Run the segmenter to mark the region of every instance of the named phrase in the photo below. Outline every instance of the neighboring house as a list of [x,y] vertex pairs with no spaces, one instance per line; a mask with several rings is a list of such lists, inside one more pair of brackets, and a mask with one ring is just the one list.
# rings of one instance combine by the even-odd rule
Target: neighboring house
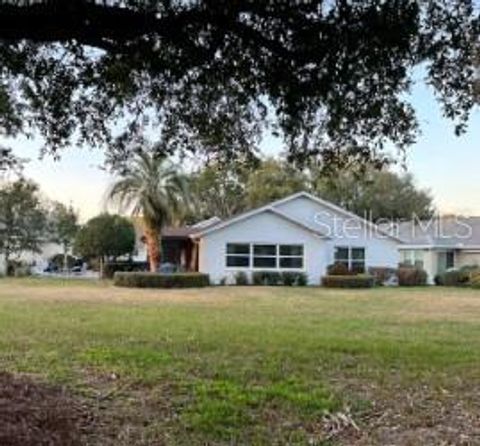
[[[32,266],[31,270],[35,273],[41,273],[48,265],[50,260],[53,256],[63,252],[63,247],[58,244],[50,242],[46,242],[41,245],[41,249],[39,253],[24,251],[20,256],[12,255],[11,260],[19,261]],[[6,267],[3,254],[0,254],[0,275],[6,274]]]
[[433,283],[436,275],[444,272],[449,269],[470,265],[480,265],[480,217],[444,217],[432,219],[428,221],[406,222],[400,224],[393,233],[404,241],[403,245],[399,245],[400,261],[405,264],[415,265],[424,269],[428,274],[429,283]]
[[397,238],[390,235],[372,223],[333,204],[305,192],[301,192],[189,234],[190,238],[198,245],[198,271],[209,274],[213,284],[222,281],[233,282],[235,273],[243,271],[249,274],[257,270],[286,271],[301,271],[307,274],[309,284],[319,284],[321,276],[326,274],[327,266],[335,262],[340,262],[357,271],[367,271],[369,267],[397,267],[399,262],[398,245],[402,242]]

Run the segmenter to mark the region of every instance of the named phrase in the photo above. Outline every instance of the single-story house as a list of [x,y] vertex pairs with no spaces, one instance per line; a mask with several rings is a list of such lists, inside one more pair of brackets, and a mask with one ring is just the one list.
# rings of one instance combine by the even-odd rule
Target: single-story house
[[192,232],[188,235],[198,247],[194,251],[198,258],[198,271],[209,274],[213,283],[218,283],[223,280],[233,282],[236,272],[242,271],[249,275],[256,270],[283,271],[302,271],[307,275],[309,284],[319,284],[321,276],[326,274],[327,266],[336,262],[340,262],[357,271],[367,271],[369,267],[397,267],[400,259],[398,247],[401,240],[368,221],[336,205],[305,192],[300,192],[258,208]]
[[464,217],[453,216],[436,218],[426,221],[415,221],[400,223],[393,233],[405,242],[399,245],[401,263],[421,267],[427,272],[429,283],[433,283],[436,275],[444,272],[449,269],[455,269],[464,266],[480,266],[480,217]]

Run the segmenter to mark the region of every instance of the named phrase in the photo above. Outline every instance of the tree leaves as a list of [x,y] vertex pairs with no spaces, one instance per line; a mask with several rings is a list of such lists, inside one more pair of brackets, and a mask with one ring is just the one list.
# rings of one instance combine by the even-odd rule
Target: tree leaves
[[15,133],[29,129],[43,135],[46,150],[55,154],[72,144],[100,147],[114,157],[119,153],[128,154],[129,143],[144,132],[163,142],[167,152],[195,154],[207,159],[226,159],[256,155],[262,136],[270,130],[280,134],[292,162],[303,163],[314,157],[326,165],[353,157],[358,163],[385,162],[385,146],[392,143],[403,150],[414,142],[419,129],[416,117],[407,96],[415,66],[427,66],[427,82],[434,88],[446,117],[456,122],[458,132],[464,131],[473,102],[474,56],[479,37],[479,16],[472,0],[380,2],[376,0],[325,2],[226,2],[165,0],[157,1],[99,2],[80,0],[73,2],[48,1],[22,6],[0,4],[0,62],[2,77],[0,85],[0,134]]

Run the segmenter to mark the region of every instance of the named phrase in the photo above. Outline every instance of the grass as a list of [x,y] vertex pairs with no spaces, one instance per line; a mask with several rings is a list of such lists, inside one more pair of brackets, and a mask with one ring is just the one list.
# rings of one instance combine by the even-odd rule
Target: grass
[[[408,444],[408,434],[418,438],[418,428],[445,439],[443,430],[476,438],[470,418],[479,416],[477,396],[480,373],[480,291],[448,288],[349,290],[329,290],[318,288],[281,288],[231,287],[167,291],[116,289],[108,283],[29,279],[16,280],[0,279],[0,367],[11,372],[32,374],[38,379],[64,384],[90,407],[98,420],[92,433],[92,444],[139,445],[172,444],[385,444]],[[451,405],[450,424],[443,418]]]

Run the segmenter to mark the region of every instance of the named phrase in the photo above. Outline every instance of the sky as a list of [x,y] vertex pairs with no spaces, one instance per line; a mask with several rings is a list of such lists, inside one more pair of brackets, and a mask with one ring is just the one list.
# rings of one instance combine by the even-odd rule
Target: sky
[[[453,123],[442,116],[440,108],[429,88],[421,82],[417,82],[411,91],[411,100],[417,112],[422,132],[416,144],[408,148],[406,163],[408,171],[412,173],[419,187],[429,189],[433,195],[435,204],[441,213],[460,213],[466,215],[480,215],[480,111],[478,107],[472,114],[466,134],[459,137],[455,136]],[[38,182],[45,195],[52,199],[73,205],[79,212],[82,222],[105,209],[105,193],[113,178],[100,169],[103,159],[101,152],[93,150],[81,150],[73,148],[64,152],[60,160],[56,161],[49,157],[39,160],[39,140],[18,139],[7,141],[16,154],[31,159],[25,168],[24,175]],[[267,136],[262,145],[263,153],[270,155],[279,153],[281,147],[278,141]]]

